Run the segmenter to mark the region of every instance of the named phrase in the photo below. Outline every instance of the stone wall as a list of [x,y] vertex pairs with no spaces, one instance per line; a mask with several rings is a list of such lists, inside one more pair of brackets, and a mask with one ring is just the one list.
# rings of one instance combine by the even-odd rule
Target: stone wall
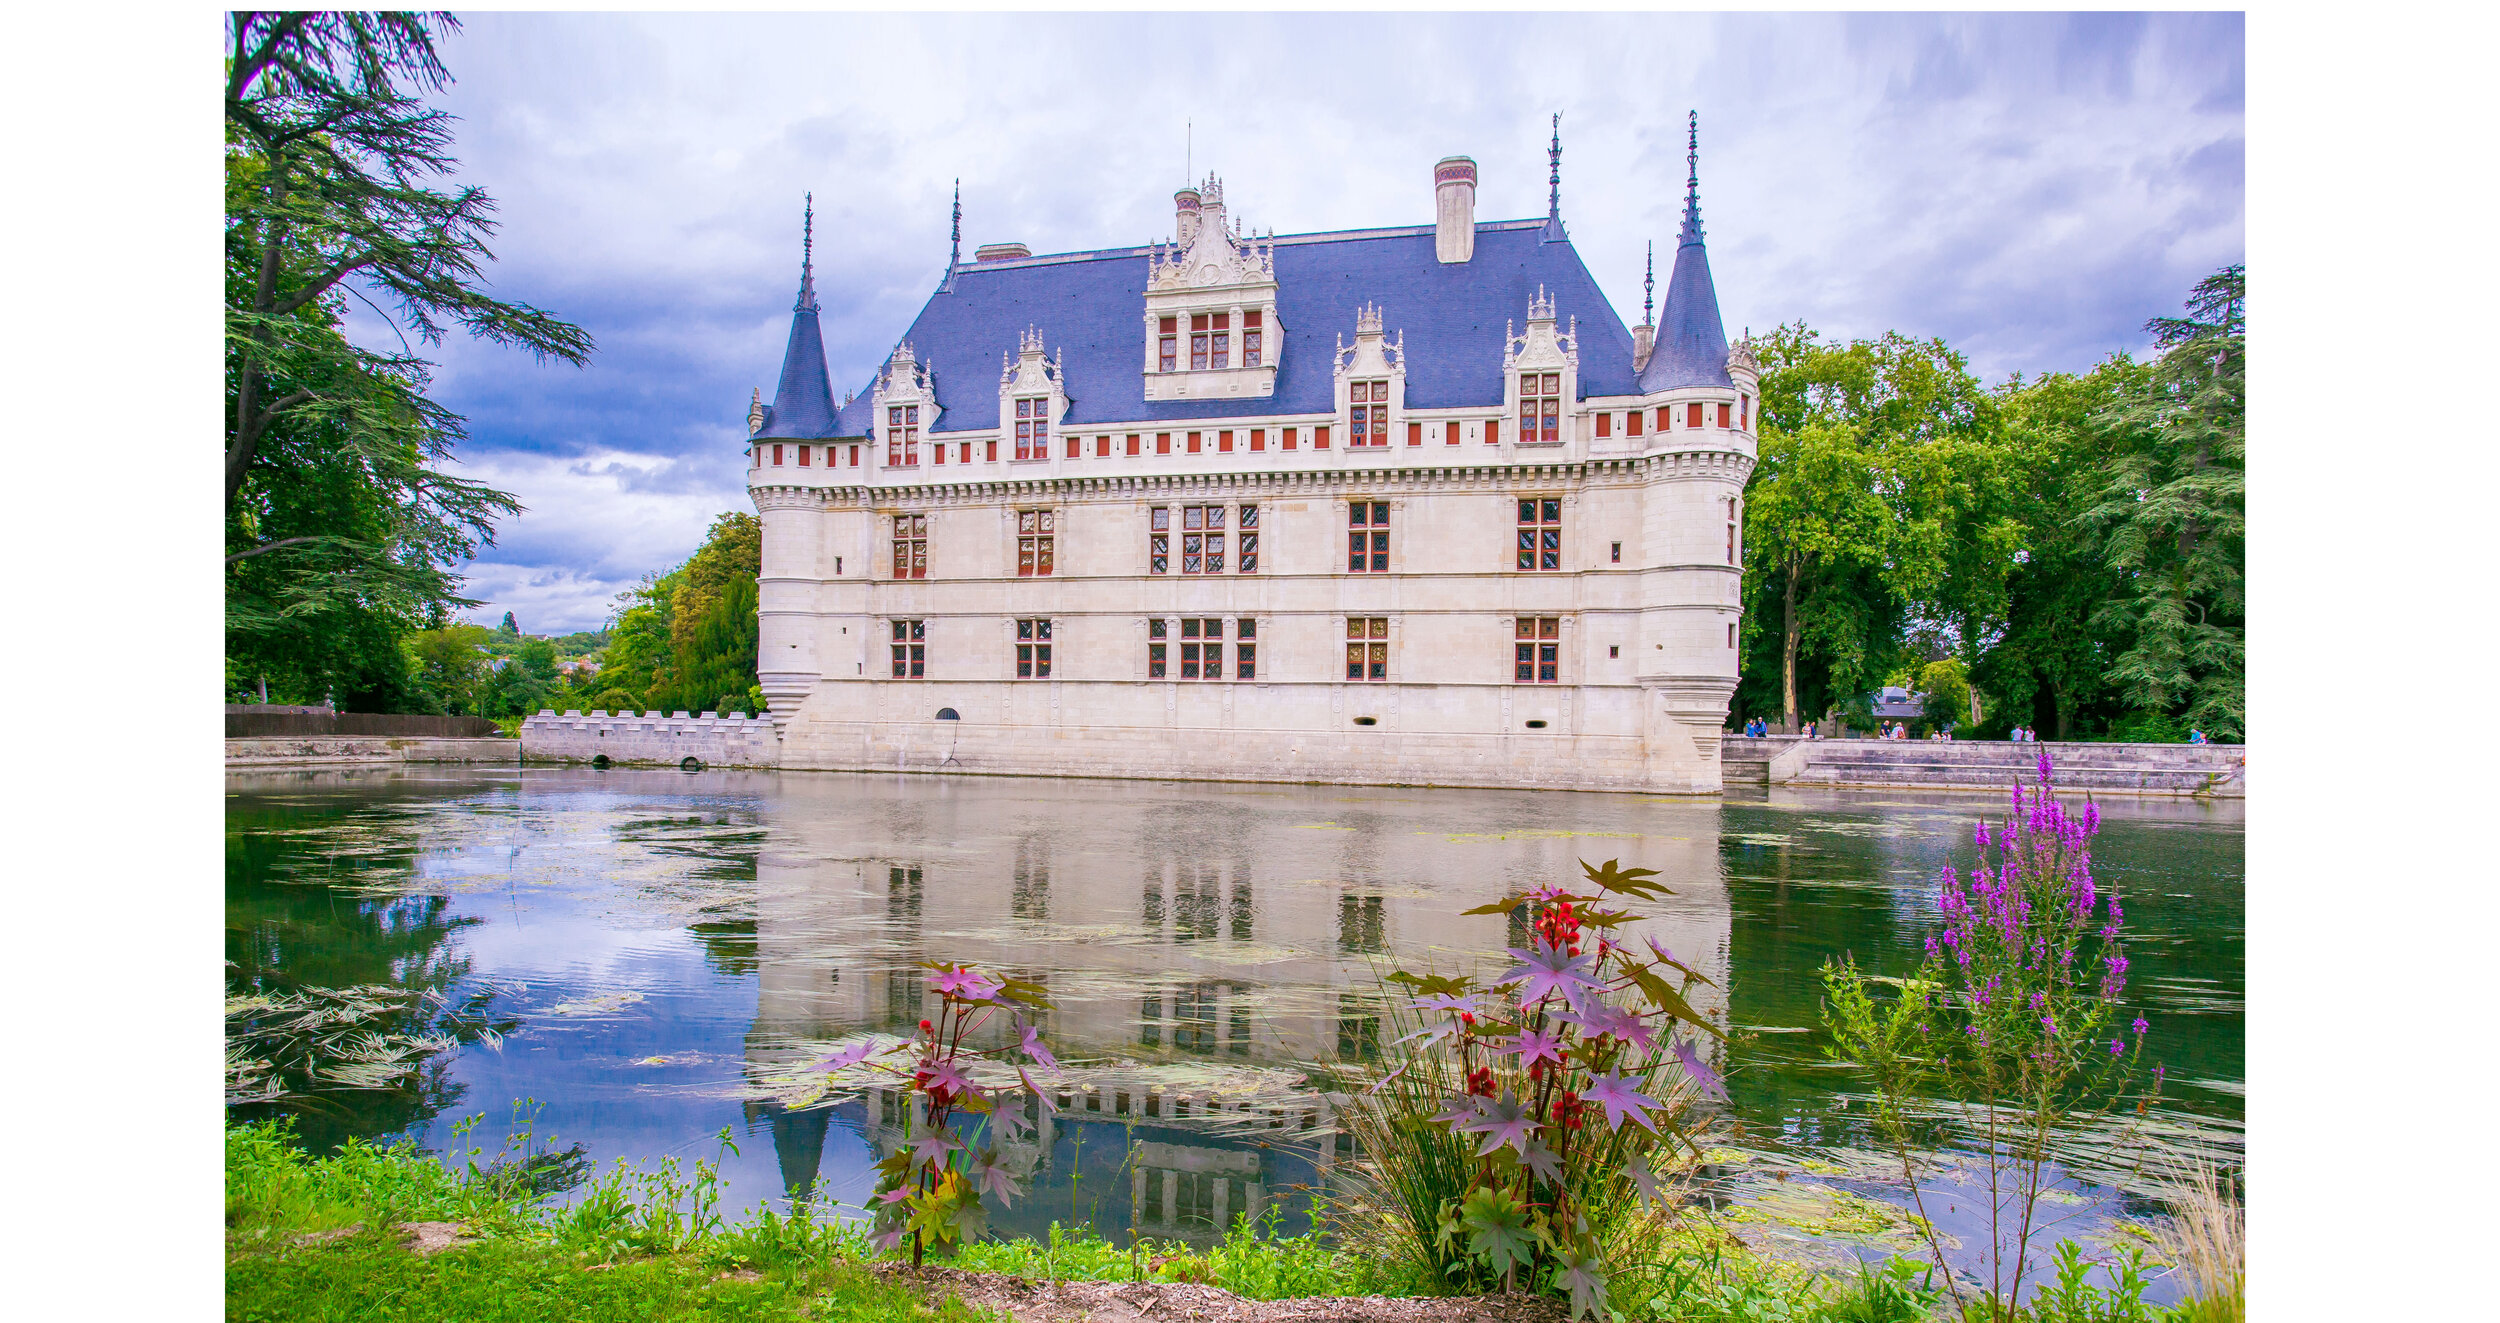
[[2017,781],[2030,783],[2043,750],[2053,759],[2055,783],[2062,788],[2091,793],[2245,798],[2245,745],[1971,741],[1806,740],[1793,736],[1754,738],[1725,736],[1722,759],[1728,784],[1908,787],[2002,791]]
[[527,761],[588,763],[603,757],[614,763],[680,764],[690,757],[706,767],[775,767],[781,763],[780,745],[770,720],[734,715],[724,718],[710,711],[695,717],[683,711],[671,715],[569,711],[560,715],[546,709],[522,722],[520,752]]
[[518,763],[521,758],[521,741],[503,738],[320,736],[282,736],[226,739],[226,766],[230,768],[389,763]]

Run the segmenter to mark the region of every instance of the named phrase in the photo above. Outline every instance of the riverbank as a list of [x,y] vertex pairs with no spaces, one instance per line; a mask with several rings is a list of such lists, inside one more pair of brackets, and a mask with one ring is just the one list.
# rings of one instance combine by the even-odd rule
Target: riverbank
[[225,765],[230,771],[245,769],[377,765],[401,763],[519,764],[522,744],[517,738],[471,737],[335,736],[269,736],[228,738],[225,742]]
[[[384,1148],[355,1142],[319,1158],[296,1149],[285,1125],[230,1125],[225,1147],[227,1319],[240,1323],[364,1323],[507,1323],[560,1317],[580,1323],[694,1317],[776,1323],[1115,1323],[1182,1318],[1208,1323],[1562,1323],[1562,1305],[1549,1295],[1451,1296],[1399,1266],[1394,1253],[1339,1247],[1317,1232],[1289,1237],[1245,1220],[1207,1249],[1150,1240],[1123,1247],[1085,1230],[977,1243],[951,1262],[920,1269],[870,1251],[861,1224],[760,1207],[741,1217],[720,1212],[718,1171],[709,1162],[592,1174],[579,1149],[551,1152],[524,1140],[491,1157],[474,1146],[440,1159],[405,1144]],[[1723,1323],[1776,1317],[1791,1323],[1914,1323],[1935,1316],[1940,1294],[1906,1258],[1879,1268],[1823,1272],[1754,1252],[1700,1204],[1660,1222],[1645,1261],[1617,1272],[1614,1301],[1622,1319],[1672,1323]],[[2024,1316],[2042,1323],[2195,1323],[2187,1313],[2145,1305],[2139,1296],[2093,1300],[2091,1313],[2044,1301]]]

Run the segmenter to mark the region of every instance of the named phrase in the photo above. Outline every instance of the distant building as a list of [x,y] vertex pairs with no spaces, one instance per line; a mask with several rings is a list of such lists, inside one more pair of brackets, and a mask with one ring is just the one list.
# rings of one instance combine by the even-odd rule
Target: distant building
[[1873,704],[1873,714],[1878,721],[1915,722],[1924,717],[1925,695],[1915,694],[1900,686],[1886,686],[1876,693]]
[[763,521],[759,673],[788,767],[1717,791],[1719,741],[1737,676],[1742,495],[1756,458],[1757,358],[1725,338],[1700,223],[1696,149],[1663,316],[1628,327],[1593,281],[1560,220],[1558,137],[1546,218],[1478,222],[1476,163],[1447,157],[1432,170],[1434,223],[1282,237],[1242,229],[1217,178],[1179,191],[1168,242],[1034,257],[1022,244],[991,244],[956,262],[871,380],[837,406],[826,369],[809,245],[775,400],[750,403],[749,488]]

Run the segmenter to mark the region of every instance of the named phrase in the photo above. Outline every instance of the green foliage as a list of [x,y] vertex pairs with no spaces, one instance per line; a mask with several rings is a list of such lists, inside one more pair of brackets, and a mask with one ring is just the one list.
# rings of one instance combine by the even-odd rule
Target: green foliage
[[1271,1207],[1260,1219],[1237,1218],[1223,1242],[1203,1253],[1180,1243],[1141,1239],[1133,1250],[1111,1243],[1088,1227],[1071,1231],[1054,1222],[1042,1241],[1026,1239],[982,1242],[965,1246],[952,1265],[968,1271],[997,1272],[1050,1281],[1129,1281],[1143,1272],[1145,1280],[1203,1283],[1258,1300],[1364,1295],[1394,1291],[1399,1285],[1365,1257],[1326,1245],[1319,1230],[1288,1237],[1276,1233],[1279,1211]]
[[2173,714],[2228,741],[2245,737],[2245,269],[2235,264],[2200,282],[2189,296],[2186,318],[2159,318],[2148,324],[2164,352],[2144,381],[2092,420],[2108,447],[2099,502],[2077,517],[2096,537],[2100,557],[2119,577],[2119,589],[2097,607],[2093,623],[2119,636],[2123,646],[2106,672],[2134,711]]
[[1964,664],[1959,658],[1947,658],[1927,664],[1918,670],[1911,681],[1911,688],[1925,696],[1925,723],[1936,728],[1970,725],[1971,688],[1966,676]]
[[[442,465],[462,435],[462,419],[426,396],[430,369],[404,336],[436,344],[450,323],[481,338],[578,364],[588,359],[590,337],[542,311],[483,293],[493,202],[473,185],[443,191],[430,182],[453,172],[449,117],[421,100],[449,80],[433,41],[458,25],[447,14],[236,12],[229,16],[225,116],[225,499],[228,674],[240,688],[269,680],[274,701],[335,699],[352,708],[425,711],[430,701],[409,680],[398,639],[463,604],[454,568],[492,541],[495,520],[520,509],[512,496],[447,472]],[[351,297],[379,310],[367,291],[394,305],[398,353],[358,346],[343,331]]]
[[703,543],[687,561],[665,574],[649,576],[619,595],[596,685],[602,701],[619,692],[628,696],[627,702],[592,701],[583,709],[736,710],[760,715],[762,708],[757,668],[758,617],[756,580],[760,572],[761,522],[755,514],[730,512],[716,517]]

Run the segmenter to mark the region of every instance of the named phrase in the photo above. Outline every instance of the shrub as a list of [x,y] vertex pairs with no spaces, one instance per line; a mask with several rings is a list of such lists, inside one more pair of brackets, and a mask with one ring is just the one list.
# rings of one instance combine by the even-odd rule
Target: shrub
[[1412,994],[1403,1008],[1391,1002],[1392,1021],[1420,1026],[1402,1036],[1347,1109],[1347,1123],[1367,1151],[1372,1189],[1363,1203],[1380,1235],[1443,1280],[1475,1290],[1493,1284],[1567,1294],[1574,1316],[1606,1317],[1612,1252],[1642,1201],[1660,1199],[1656,1155],[1688,1140],[1677,1119],[1693,1091],[1720,1093],[1718,1077],[1695,1050],[1702,1034],[1721,1035],[1685,999],[1701,977],[1652,939],[1640,953],[1613,936],[1634,914],[1604,907],[1612,898],[1648,899],[1670,894],[1648,869],[1622,869],[1612,859],[1601,867],[1583,864],[1590,895],[1547,886],[1467,912],[1474,915],[1525,911],[1532,940],[1509,953],[1517,963],[1480,990],[1471,979],[1397,971],[1386,977]]

